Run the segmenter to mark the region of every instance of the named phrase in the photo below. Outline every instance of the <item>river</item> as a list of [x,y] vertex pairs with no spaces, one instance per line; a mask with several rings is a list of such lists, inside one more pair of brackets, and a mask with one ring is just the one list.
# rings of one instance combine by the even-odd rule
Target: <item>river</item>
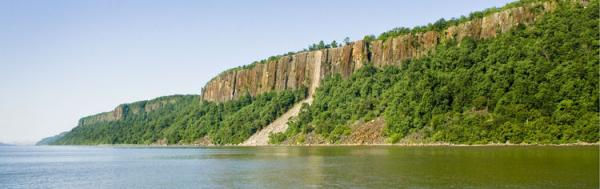
[[595,188],[599,188],[599,146],[434,146],[426,147],[380,146],[280,147],[222,147],[188,148],[96,147],[82,146],[0,146],[0,188],[182,188]]

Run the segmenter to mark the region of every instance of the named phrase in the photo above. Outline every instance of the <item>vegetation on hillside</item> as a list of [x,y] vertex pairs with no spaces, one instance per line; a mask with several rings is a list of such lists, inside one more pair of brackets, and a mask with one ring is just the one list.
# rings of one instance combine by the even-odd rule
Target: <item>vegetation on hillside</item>
[[156,110],[134,114],[128,112],[122,120],[96,123],[77,127],[52,144],[150,144],[160,142],[167,142],[171,144],[191,144],[206,136],[215,144],[235,144],[240,143],[281,115],[300,100],[305,98],[306,88],[294,91],[271,92],[254,97],[246,95],[237,100],[220,103],[202,101],[196,96],[183,96],[174,103],[165,105]]
[[[467,16],[464,15],[457,18],[451,18],[447,20],[442,18],[432,23],[426,25],[416,26],[412,28],[402,27],[398,27],[382,33],[376,37],[373,35],[367,35],[362,39],[368,41],[377,39],[378,40],[382,40],[384,41],[388,39],[402,35],[411,34],[423,33],[431,31],[441,32],[452,26],[455,26],[472,20],[479,19],[492,14],[495,13],[512,8],[524,6],[530,4],[542,2],[545,0],[520,0],[508,4],[500,8],[496,7],[489,8],[482,11],[476,11],[471,13]],[[538,6],[542,6],[539,3]]]
[[65,131],[57,135],[44,138],[37,142],[35,145],[48,145],[53,144],[60,139],[65,136],[68,132]]
[[[311,133],[321,136],[334,144],[351,133],[350,126],[358,121],[369,121],[382,116],[386,122],[385,132],[390,142],[394,143],[408,137],[426,142],[442,142],[476,144],[485,143],[553,143],[598,142],[600,124],[599,73],[600,36],[598,0],[594,0],[584,9],[579,4],[562,2],[555,12],[547,14],[530,27],[520,26],[495,38],[481,41],[467,38],[459,42],[445,41],[437,47],[434,54],[415,60],[407,60],[397,67],[377,68],[369,64],[358,70],[347,80],[338,75],[326,78],[318,89],[312,106],[304,105],[299,115],[289,123],[289,129],[284,133],[271,135],[271,141],[276,143]],[[181,144],[203,143],[206,139],[215,144],[238,144],[274,120],[306,96],[307,90],[270,92],[254,97],[246,95],[236,100],[222,103],[201,101],[197,96],[176,96],[164,97],[156,100],[169,100],[176,97],[175,103],[167,103],[152,111],[136,111],[144,109],[147,101],[127,104],[122,120],[92,122],[77,127],[58,139],[52,139],[52,144],[147,144],[158,143]],[[403,34],[435,30],[440,31],[448,27],[501,10],[537,0],[512,3],[500,9],[495,8],[450,21],[442,20],[430,25],[411,29],[399,28],[376,36],[370,35],[365,37],[366,41],[383,40]],[[309,51],[339,46],[335,41],[329,44],[322,41],[309,46]],[[238,69],[248,68],[260,63],[277,60],[282,55],[269,58]],[[349,38],[343,41],[349,45]]]
[[404,62],[400,67],[387,67],[380,69],[367,65],[353,74],[350,79],[344,80],[338,75],[326,79],[317,91],[313,105],[303,107],[298,117],[290,123],[289,129],[284,133],[271,136],[271,142],[277,143],[298,135],[315,133],[334,143],[350,133],[349,125],[361,120],[368,121],[377,117],[384,117],[386,124],[385,134],[389,137],[389,142],[397,142],[408,135],[426,142],[442,142],[475,144],[484,143],[554,143],[599,142],[599,76],[600,33],[598,1],[591,1],[585,9],[574,3],[561,3],[556,11],[548,14],[531,27],[519,27],[496,38],[482,41],[467,39],[460,42],[447,41],[437,47],[431,56]]

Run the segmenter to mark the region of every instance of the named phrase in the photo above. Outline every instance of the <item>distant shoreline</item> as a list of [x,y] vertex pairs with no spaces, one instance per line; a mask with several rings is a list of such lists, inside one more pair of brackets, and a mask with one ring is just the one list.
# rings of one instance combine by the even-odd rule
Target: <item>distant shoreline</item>
[[130,144],[110,144],[88,145],[38,145],[41,146],[63,146],[102,147],[128,147],[151,148],[200,148],[223,147],[353,147],[351,146],[360,147],[379,147],[383,146],[408,147],[481,147],[488,146],[492,147],[513,146],[600,146],[600,142],[596,143],[577,143],[555,144],[518,144],[502,143],[480,144],[461,144],[441,143],[399,144],[310,144],[288,145],[195,145],[191,144],[159,145]]

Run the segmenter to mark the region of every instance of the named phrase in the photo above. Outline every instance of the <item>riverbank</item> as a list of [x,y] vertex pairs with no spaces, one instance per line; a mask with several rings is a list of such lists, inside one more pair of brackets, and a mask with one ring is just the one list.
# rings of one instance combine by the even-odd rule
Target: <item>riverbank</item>
[[470,147],[493,146],[600,146],[600,142],[597,143],[576,143],[554,144],[521,144],[501,143],[479,144],[463,144],[441,143],[415,143],[407,144],[409,143],[399,144],[401,143],[393,144],[296,144],[292,145],[288,144],[282,145],[203,145],[185,144],[163,145],[158,145],[152,144],[148,145],[140,144],[110,144],[88,145],[48,145],[51,146],[86,146],[109,147],[135,147],[146,148],[144,147],[153,148],[181,148],[214,147],[334,147],[338,146],[342,147],[355,146],[387,146],[410,147],[433,147],[437,146],[460,147]]

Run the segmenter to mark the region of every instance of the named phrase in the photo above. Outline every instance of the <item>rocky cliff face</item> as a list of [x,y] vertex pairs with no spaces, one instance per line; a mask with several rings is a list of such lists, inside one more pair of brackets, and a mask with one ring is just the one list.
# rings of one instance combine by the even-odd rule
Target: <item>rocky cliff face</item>
[[[431,31],[423,33],[403,35],[382,41],[378,40],[368,42],[362,41],[356,41],[349,45],[339,47],[299,53],[282,57],[277,60],[261,64],[257,64],[253,67],[226,72],[213,79],[203,88],[201,97],[203,100],[221,102],[235,99],[247,93],[253,96],[275,90],[295,89],[304,86],[310,88],[312,75],[320,72],[320,78],[339,73],[343,78],[348,78],[353,72],[361,67],[364,63],[369,62],[378,67],[401,64],[404,60],[418,58],[432,52],[439,43],[449,40],[460,41],[467,37],[475,39],[485,39],[494,37],[499,33],[506,32],[517,26],[531,24],[543,13],[554,10],[557,5],[553,1],[540,3],[534,3],[520,7],[511,8],[488,15],[482,18],[471,20],[448,28],[442,32]],[[121,114],[116,109],[112,115],[106,115],[107,118],[116,118]],[[316,69],[313,65],[322,65]]]
[[142,113],[147,113],[155,110],[165,106],[165,105],[177,103],[180,100],[187,96],[181,95],[176,95],[172,96],[167,96],[147,101],[141,101],[128,104],[122,104],[116,107],[113,111],[101,113],[94,115],[88,116],[80,119],[78,125],[79,126],[89,125],[100,122],[104,122],[121,120],[130,115]]
[[123,119],[123,105],[120,105],[113,110],[114,111],[100,113],[95,115],[84,117],[79,120],[78,126],[90,125],[96,123],[101,122],[114,121]]

